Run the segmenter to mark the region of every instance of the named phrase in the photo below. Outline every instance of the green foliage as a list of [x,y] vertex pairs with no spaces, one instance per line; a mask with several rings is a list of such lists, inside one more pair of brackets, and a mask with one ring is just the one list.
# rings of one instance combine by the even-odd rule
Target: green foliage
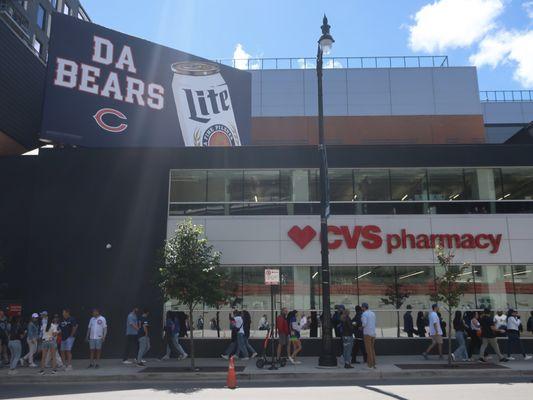
[[435,292],[433,296],[431,296],[432,300],[445,304],[449,310],[453,310],[459,306],[461,298],[467,290],[467,284],[459,281],[464,274],[464,271],[471,266],[465,262],[463,265],[457,265],[453,263],[454,254],[450,252],[446,253],[441,246],[436,246],[435,251],[439,265],[440,265],[445,272],[440,276],[436,277],[435,282]]
[[165,299],[176,299],[192,311],[199,303],[214,307],[225,301],[227,297],[226,284],[227,277],[223,270],[219,268],[221,254],[213,249],[204,236],[203,226],[195,225],[188,219],[179,224],[173,236],[166,241],[158,270],[158,282]]

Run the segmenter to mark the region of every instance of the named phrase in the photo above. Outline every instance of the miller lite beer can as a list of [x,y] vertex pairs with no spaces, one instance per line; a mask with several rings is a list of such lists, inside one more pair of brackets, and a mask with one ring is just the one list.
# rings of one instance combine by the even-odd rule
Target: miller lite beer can
[[185,146],[240,146],[241,144],[228,87],[221,74],[219,66],[213,63],[201,61],[185,61],[172,64],[171,68],[174,73],[172,83],[172,88],[181,130]]

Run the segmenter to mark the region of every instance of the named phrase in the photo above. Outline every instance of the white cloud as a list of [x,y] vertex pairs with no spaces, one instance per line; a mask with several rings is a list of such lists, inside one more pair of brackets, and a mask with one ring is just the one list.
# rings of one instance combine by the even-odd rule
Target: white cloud
[[324,63],[324,67],[325,69],[332,68],[343,68],[343,64],[340,61],[331,59],[326,59]]
[[512,31],[502,30],[493,34],[489,34],[480,42],[478,52],[474,54],[470,57],[470,62],[479,67],[488,65],[494,68],[501,64],[512,63],[516,63],[516,68],[514,74],[514,79],[518,81],[524,87],[533,87],[533,30],[520,31]]
[[523,3],[522,2],[522,6],[525,11],[530,19],[533,19],[533,1],[527,1]]
[[259,61],[255,58],[251,56],[248,52],[246,52],[241,43],[237,43],[233,55],[234,62],[235,64],[235,68],[242,69],[259,69],[260,67]]
[[430,4],[427,4],[418,10],[414,17],[414,25],[409,26],[409,46],[414,51],[424,51],[432,53],[436,51],[444,51],[448,49],[467,47],[480,40],[483,36],[496,27],[496,18],[503,12],[505,0],[437,0]]

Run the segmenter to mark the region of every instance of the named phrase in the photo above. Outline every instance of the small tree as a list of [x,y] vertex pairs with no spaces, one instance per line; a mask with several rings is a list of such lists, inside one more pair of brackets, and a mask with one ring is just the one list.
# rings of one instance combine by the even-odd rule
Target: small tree
[[203,226],[194,225],[189,218],[177,226],[177,230],[166,242],[159,261],[158,276],[159,285],[166,300],[175,299],[187,307],[190,324],[190,345],[191,369],[195,370],[194,343],[194,325],[193,312],[198,305],[216,306],[225,301],[227,297],[226,286],[227,275],[219,267],[220,258],[221,254],[213,249],[204,236]]
[[387,286],[385,293],[386,297],[385,298],[381,298],[381,302],[385,305],[392,305],[396,309],[397,323],[397,337],[400,337],[400,309],[403,304],[408,297],[409,299],[410,293],[404,290],[402,286],[398,281],[397,269],[395,265],[394,270],[394,282]]
[[444,271],[442,275],[435,278],[435,294],[431,298],[445,305],[448,316],[448,365],[452,362],[451,353],[451,344],[452,316],[453,310],[459,306],[461,297],[466,293],[467,286],[465,283],[459,282],[459,278],[464,274],[465,269],[469,268],[469,264],[465,263],[458,265],[453,263],[454,255],[451,251],[445,252],[443,246],[437,245],[435,249],[438,264],[442,267]]

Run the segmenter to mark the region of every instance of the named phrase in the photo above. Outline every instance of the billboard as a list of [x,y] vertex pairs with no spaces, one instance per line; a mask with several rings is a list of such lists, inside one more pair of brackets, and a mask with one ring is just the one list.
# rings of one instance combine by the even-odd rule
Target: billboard
[[192,146],[237,146],[250,144],[251,92],[251,74],[233,68],[67,16],[56,13],[53,14],[43,112],[41,138],[49,141],[85,147],[169,147]]

